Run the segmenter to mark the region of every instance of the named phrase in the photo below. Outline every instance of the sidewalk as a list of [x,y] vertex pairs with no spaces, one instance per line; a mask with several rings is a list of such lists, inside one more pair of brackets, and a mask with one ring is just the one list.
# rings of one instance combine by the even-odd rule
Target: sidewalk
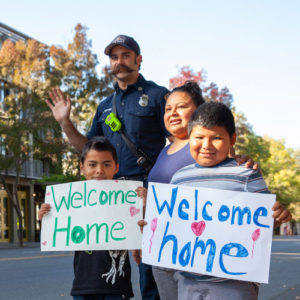
[[[14,243],[0,242],[0,249],[7,249],[20,248],[18,243]],[[40,242],[24,242],[24,244],[22,248],[36,248],[40,247]]]

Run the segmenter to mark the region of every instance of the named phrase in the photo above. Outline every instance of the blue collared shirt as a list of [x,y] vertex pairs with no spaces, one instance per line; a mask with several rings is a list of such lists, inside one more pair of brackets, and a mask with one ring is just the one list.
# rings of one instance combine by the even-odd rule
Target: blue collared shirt
[[[122,126],[130,140],[139,148],[143,150],[154,162],[158,155],[165,145],[165,138],[170,135],[165,128],[163,118],[165,105],[165,101],[164,97],[168,90],[150,81],[146,81],[140,73],[137,81],[133,85],[129,85],[126,90],[121,90],[116,84],[116,107],[119,119],[122,123]],[[131,152],[123,140],[119,132],[113,132],[108,125],[105,124],[105,120],[108,114],[112,113],[112,104],[113,94],[101,102],[98,107],[90,130],[87,135],[88,139],[94,136],[105,136],[113,145],[116,149],[120,167],[118,172],[115,177],[145,174],[144,169],[138,166],[136,161],[137,159]]]

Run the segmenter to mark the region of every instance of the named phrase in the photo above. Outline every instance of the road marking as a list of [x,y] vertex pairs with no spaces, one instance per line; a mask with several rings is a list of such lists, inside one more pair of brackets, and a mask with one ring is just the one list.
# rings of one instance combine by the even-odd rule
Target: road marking
[[277,242],[278,241],[283,242],[281,241],[286,242],[292,241],[295,242],[300,242],[300,239],[282,239],[278,238],[280,239],[273,239],[273,242]]
[[73,256],[73,253],[69,253],[71,254],[65,254],[49,255],[36,256],[26,257],[20,257],[4,258],[0,258],[0,261],[14,261],[23,260],[38,259],[47,258],[60,257],[69,256]]
[[300,253],[291,253],[277,252],[273,252],[272,255],[281,255],[296,256],[300,256]]

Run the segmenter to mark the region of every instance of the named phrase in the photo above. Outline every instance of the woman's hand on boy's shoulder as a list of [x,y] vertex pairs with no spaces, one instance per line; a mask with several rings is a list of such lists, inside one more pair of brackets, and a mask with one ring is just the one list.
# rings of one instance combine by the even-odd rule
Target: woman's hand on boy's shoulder
[[276,201],[274,204],[272,209],[274,212],[272,216],[274,219],[274,226],[275,228],[286,222],[290,221],[292,218],[292,216],[289,210],[284,207],[279,201]]
[[253,160],[250,156],[246,155],[235,155],[234,159],[235,159],[238,165],[245,164],[245,167],[248,168],[252,168],[253,170],[260,171],[258,163]]
[[49,213],[51,209],[51,208],[50,204],[47,203],[43,203],[40,208],[39,212],[38,213],[38,217],[40,221],[41,221],[44,216],[45,215]]

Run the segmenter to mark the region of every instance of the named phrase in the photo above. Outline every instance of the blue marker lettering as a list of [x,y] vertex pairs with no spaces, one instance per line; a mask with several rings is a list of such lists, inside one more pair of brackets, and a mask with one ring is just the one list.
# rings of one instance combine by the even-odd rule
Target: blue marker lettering
[[212,202],[208,201],[204,204],[202,211],[202,215],[203,219],[207,221],[211,221],[212,219],[212,217],[207,214],[206,206],[208,205],[212,206]]
[[176,260],[178,249],[178,245],[177,238],[173,235],[167,235],[168,227],[169,227],[169,223],[168,221],[166,227],[162,242],[161,247],[159,253],[158,262],[160,262],[161,258],[162,251],[167,242],[172,241],[173,243],[172,259],[172,263],[175,264],[176,264]]
[[159,206],[159,205],[155,189],[154,185],[152,185],[153,194],[155,199],[155,201],[159,214],[161,214],[164,209],[164,207],[167,207],[168,212],[170,217],[172,217],[175,204],[177,196],[178,188],[178,187],[172,189],[171,204],[170,206],[166,200],[165,200],[161,206]]
[[258,208],[257,208],[253,216],[253,222],[258,226],[267,228],[271,227],[269,225],[265,225],[258,222],[258,218],[261,216],[267,216],[268,214],[268,212],[266,208],[264,207],[260,207]]
[[[240,258],[242,257],[246,257],[248,256],[248,252],[246,248],[240,244],[238,243],[230,243],[223,246],[220,252],[219,263],[221,268],[224,273],[234,275],[242,275],[247,273],[245,272],[231,272],[226,269],[223,262],[223,255]],[[231,256],[230,251],[232,248],[236,248],[237,250],[237,251],[236,255],[232,255]]]
[[[184,220],[189,220],[189,215],[185,212],[182,210],[185,208],[188,209],[189,208],[189,204],[187,200],[185,199],[183,199],[180,203],[178,207],[178,214],[179,218],[183,219]],[[184,208],[183,207],[184,205]]]

